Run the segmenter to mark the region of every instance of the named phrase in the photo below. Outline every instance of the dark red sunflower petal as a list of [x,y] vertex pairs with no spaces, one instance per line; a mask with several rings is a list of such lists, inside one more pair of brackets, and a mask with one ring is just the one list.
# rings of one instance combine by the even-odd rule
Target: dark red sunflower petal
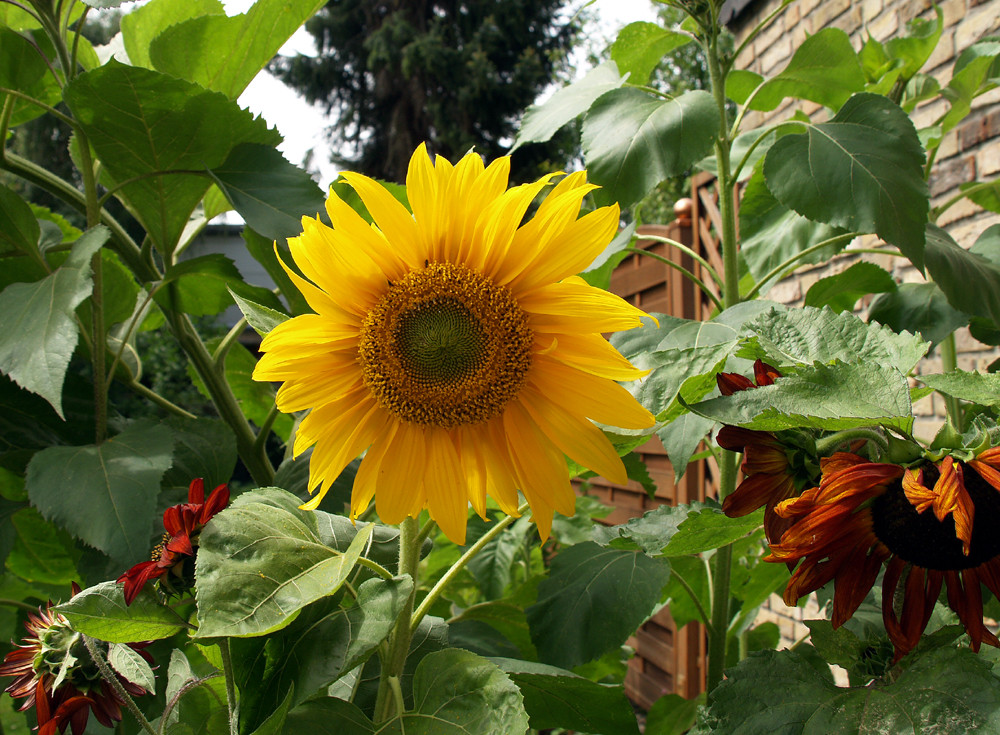
[[211,518],[222,510],[228,505],[230,498],[230,492],[228,486],[224,484],[215,488],[205,504],[201,509],[198,518],[198,523],[202,525],[206,524]]
[[776,378],[781,377],[781,373],[777,369],[758,358],[754,363],[753,368],[757,387],[773,384]]
[[146,583],[166,573],[166,569],[160,567],[157,561],[146,561],[134,566],[118,578],[117,582],[124,584],[123,593],[127,606],[132,603]]
[[189,484],[188,499],[188,504],[201,504],[205,502],[204,487],[204,478],[196,478]]
[[737,392],[739,392],[757,387],[752,381],[742,375],[735,373],[720,373],[716,374],[717,384],[722,395],[726,396],[730,396]]

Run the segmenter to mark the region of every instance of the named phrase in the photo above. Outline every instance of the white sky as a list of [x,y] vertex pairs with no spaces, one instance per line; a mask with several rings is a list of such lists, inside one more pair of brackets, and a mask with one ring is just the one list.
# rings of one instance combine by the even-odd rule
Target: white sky
[[[283,135],[285,141],[278,147],[287,159],[300,165],[309,149],[315,150],[311,167],[320,171],[320,183],[324,188],[336,178],[337,170],[328,160],[328,149],[323,131],[328,123],[321,110],[310,105],[270,74],[260,73],[239,98],[239,103],[253,113],[261,115]],[[638,20],[655,20],[655,11],[651,0],[594,0],[589,7],[598,15],[603,32],[611,38],[620,27]],[[284,54],[304,53],[315,54],[312,38],[304,29],[300,29],[280,51]],[[223,0],[228,15],[234,15],[243,12],[252,4],[252,0]]]

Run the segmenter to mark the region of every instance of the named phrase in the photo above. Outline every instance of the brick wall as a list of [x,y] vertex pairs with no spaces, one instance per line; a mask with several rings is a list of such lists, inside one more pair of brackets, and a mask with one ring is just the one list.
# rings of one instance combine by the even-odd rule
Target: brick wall
[[[915,17],[932,18],[934,14],[930,0],[801,0],[788,6],[742,53],[735,66],[770,76],[779,72],[806,36],[828,27],[838,27],[850,35],[857,50],[869,35],[881,43],[906,31],[906,23]],[[995,178],[1000,172],[1000,87],[977,98],[967,119],[947,134],[939,149],[929,184],[932,208],[951,198],[963,182]],[[939,44],[922,71],[934,75],[943,86],[950,78],[953,62],[959,53],[980,38],[1000,31],[1000,4],[994,0],[944,0],[939,3],[945,25]],[[968,248],[987,227],[1000,222],[1000,218],[965,200],[949,209],[939,221],[961,245]],[[858,258],[844,256],[779,283],[765,297],[788,304],[800,303],[809,287],[819,279],[844,270]],[[816,607],[789,609],[774,595],[760,618],[778,623],[786,646],[809,633],[800,620],[815,616]],[[1000,353],[995,349],[980,344],[963,328],[955,334],[959,369],[984,370]],[[939,396],[930,396],[915,404],[915,436],[931,438],[943,422],[944,405]],[[744,130],[789,116],[797,107],[817,120],[826,112],[815,103],[787,100],[777,111],[747,114]],[[758,21],[780,6],[780,0],[770,0],[749,5],[730,26],[739,42]],[[924,279],[906,260],[884,256],[862,256],[888,270],[898,282],[918,282]],[[911,116],[918,129],[930,125],[948,108],[942,100],[919,105]],[[936,351],[918,365],[917,374],[941,372],[941,360]],[[864,238],[857,243],[866,248],[877,244],[875,238]]]

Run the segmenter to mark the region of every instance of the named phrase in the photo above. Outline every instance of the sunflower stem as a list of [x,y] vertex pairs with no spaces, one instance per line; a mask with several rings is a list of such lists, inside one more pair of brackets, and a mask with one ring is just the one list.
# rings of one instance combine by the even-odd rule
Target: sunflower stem
[[412,637],[410,622],[416,595],[421,544],[418,520],[407,516],[400,525],[398,575],[408,574],[414,582],[411,591],[398,616],[393,630],[390,634],[385,655],[382,659],[380,677],[375,709],[375,721],[377,725],[403,714],[403,704],[397,700],[395,691],[406,662]]
[[705,609],[694,590],[686,580],[674,569],[671,570],[672,577],[678,581],[688,594],[695,606],[702,622],[706,627],[706,634],[711,638],[713,634],[713,630],[709,613]]
[[227,704],[230,730],[230,735],[238,735],[238,705],[234,675],[229,642],[229,638],[221,638],[218,642],[225,680]]
[[[708,639],[708,668],[706,678],[706,688],[709,693],[722,681],[726,655],[731,602],[731,571],[733,554],[731,544],[718,548],[713,558],[712,591],[712,617],[711,622],[712,634]],[[725,450],[720,458],[720,477],[719,498],[720,502],[735,489],[737,453]]]
[[859,427],[836,432],[816,440],[816,446],[817,454],[822,457],[831,454],[839,445],[859,439],[871,441],[878,445],[883,453],[888,452],[889,444],[885,435],[877,429],[865,427]]
[[518,516],[507,516],[500,520],[473,544],[448,570],[438,581],[423,600],[417,610],[413,613],[410,625],[411,632],[415,631],[420,622],[448,585],[483,548],[521,515],[528,510],[528,504],[523,504],[518,510]]
[[102,677],[124,702],[126,706],[145,731],[153,735],[158,735],[152,725],[145,717],[133,699],[97,648],[94,638],[81,634],[82,639],[92,660],[97,667]]
[[[942,372],[948,373],[957,371],[957,353],[954,332],[952,332],[940,342],[940,349],[942,364]],[[956,432],[961,433],[963,421],[963,413],[960,400],[954,396],[944,395],[946,410],[949,422]]]
[[676,270],[683,276],[696,285],[713,303],[720,311],[724,308],[722,303],[719,299],[708,287],[705,283],[691,272],[679,264],[672,261],[658,254],[639,248],[628,247],[624,251],[632,253],[651,257]]

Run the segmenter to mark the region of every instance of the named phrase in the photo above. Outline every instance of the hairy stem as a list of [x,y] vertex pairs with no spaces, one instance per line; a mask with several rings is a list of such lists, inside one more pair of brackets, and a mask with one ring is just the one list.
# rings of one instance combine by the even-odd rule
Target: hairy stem
[[218,643],[223,667],[223,672],[225,679],[228,713],[230,729],[230,735],[238,735],[239,730],[238,725],[238,704],[234,674],[228,638],[221,638]]
[[131,696],[121,683],[116,674],[112,670],[98,649],[94,639],[88,636],[80,634],[91,658],[101,674],[102,678],[111,686],[123,701],[130,712],[142,726],[144,730],[152,735],[157,735],[156,731],[140,710]]

